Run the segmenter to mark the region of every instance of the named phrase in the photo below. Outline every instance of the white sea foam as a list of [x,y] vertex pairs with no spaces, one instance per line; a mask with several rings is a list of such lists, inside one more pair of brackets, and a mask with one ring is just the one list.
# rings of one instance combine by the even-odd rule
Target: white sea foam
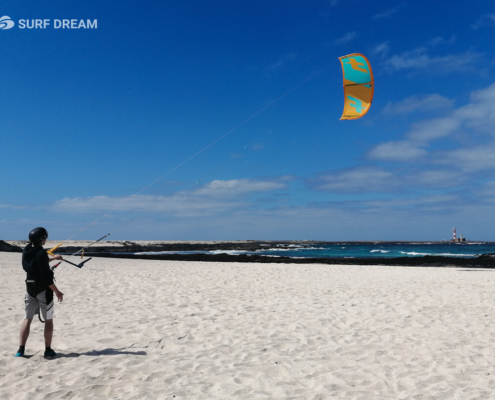
[[209,251],[208,254],[209,254],[215,255],[220,254],[237,255],[250,253],[252,252],[240,250],[211,250],[213,251]]
[[201,254],[213,254],[211,255],[219,254],[223,254],[236,255],[249,253],[248,251],[238,250],[215,250],[211,251],[171,251],[149,252],[137,252],[133,254],[138,255],[171,255],[176,254],[180,255]]
[[274,252],[284,252],[293,251],[296,249],[280,248],[268,248],[270,249],[266,249],[256,250],[256,252],[265,252],[269,251]]
[[462,254],[442,253],[427,253],[407,252],[401,251],[400,253],[402,254],[416,256],[433,256],[452,257],[475,257],[478,255],[476,254]]
[[370,253],[374,253],[378,252],[383,253],[390,253],[390,251],[378,249],[374,249],[376,250],[371,250]]
[[204,251],[161,251],[159,252],[137,252],[132,254],[137,255],[164,255],[177,254],[181,255],[194,254],[206,254],[206,252]]
[[293,248],[273,248],[257,250],[255,251],[260,252],[264,252],[268,251],[279,252],[284,252],[295,251],[304,250],[308,248],[302,247],[295,247]]

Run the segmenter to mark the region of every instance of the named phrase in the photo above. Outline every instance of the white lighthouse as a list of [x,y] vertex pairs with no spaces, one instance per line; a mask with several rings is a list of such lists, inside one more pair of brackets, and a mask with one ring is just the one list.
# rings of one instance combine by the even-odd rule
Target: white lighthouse
[[453,238],[450,240],[453,242],[465,242],[467,241],[466,238],[461,235],[460,236],[458,239],[456,233],[456,229],[454,226],[453,231]]

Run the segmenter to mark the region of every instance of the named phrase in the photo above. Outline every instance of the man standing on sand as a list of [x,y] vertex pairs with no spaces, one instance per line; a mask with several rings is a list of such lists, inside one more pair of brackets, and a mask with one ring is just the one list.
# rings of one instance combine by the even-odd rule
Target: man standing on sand
[[63,293],[59,291],[54,282],[54,275],[49,265],[50,261],[63,259],[59,255],[49,259],[47,252],[42,247],[45,243],[49,233],[43,227],[39,227],[32,230],[29,234],[29,239],[30,243],[23,249],[22,260],[22,265],[27,274],[26,283],[25,306],[25,318],[21,326],[20,333],[20,347],[14,357],[20,357],[24,356],[26,342],[29,336],[31,323],[34,316],[39,312],[44,316],[45,322],[44,336],[46,348],[44,353],[44,357],[50,358],[55,356],[56,354],[51,348],[53,332],[53,314],[54,310],[53,293],[57,296],[59,302],[63,302]]

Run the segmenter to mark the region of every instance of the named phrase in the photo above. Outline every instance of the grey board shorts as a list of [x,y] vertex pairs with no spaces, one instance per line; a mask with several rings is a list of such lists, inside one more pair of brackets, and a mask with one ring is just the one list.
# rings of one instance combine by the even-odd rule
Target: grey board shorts
[[25,319],[31,319],[40,311],[44,319],[47,320],[53,319],[54,310],[53,291],[48,288],[42,290],[38,292],[38,290],[33,290],[33,286],[27,283],[27,291],[25,295]]

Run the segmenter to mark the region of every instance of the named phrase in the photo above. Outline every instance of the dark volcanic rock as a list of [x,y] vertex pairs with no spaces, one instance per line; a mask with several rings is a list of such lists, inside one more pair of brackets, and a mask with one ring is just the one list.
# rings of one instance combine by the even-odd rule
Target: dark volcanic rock
[[493,253],[485,253],[487,254],[483,254],[478,257],[480,259],[485,259],[489,260],[490,259],[494,261],[495,263],[495,254]]
[[11,245],[10,244],[5,242],[5,241],[0,240],[0,252],[22,252],[22,250],[20,247]]
[[231,255],[224,253],[212,255],[206,254],[178,254],[156,255],[111,254],[98,253],[91,256],[101,256],[99,257],[118,258],[156,260],[193,261],[222,262],[229,262],[248,263],[252,262],[261,263],[279,263],[302,264],[375,265],[404,266],[431,267],[442,267],[495,268],[495,258],[480,257],[467,259],[468,258],[462,258],[434,256],[414,257],[384,258],[304,258],[276,257],[271,257],[256,255]]

